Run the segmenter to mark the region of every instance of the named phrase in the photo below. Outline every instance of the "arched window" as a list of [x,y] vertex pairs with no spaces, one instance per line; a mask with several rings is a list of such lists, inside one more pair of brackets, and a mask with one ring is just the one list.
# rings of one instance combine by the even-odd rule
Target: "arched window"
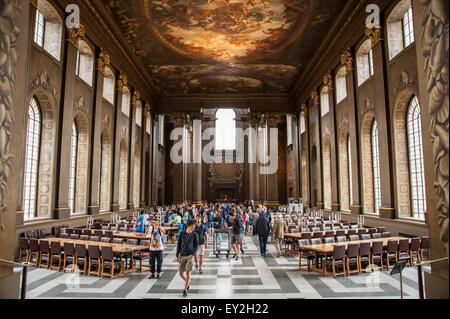
[[390,60],[397,56],[397,55],[414,42],[414,30],[413,11],[411,5],[411,0],[401,0],[392,11],[389,16],[387,20],[388,49],[389,53],[389,58]]
[[135,151],[134,167],[133,196],[134,207],[139,209],[140,205],[140,190],[141,182],[140,184],[141,170],[141,159],[140,148],[138,144],[136,144]]
[[128,175],[128,149],[126,140],[123,138],[120,143],[120,161],[119,165],[120,169],[119,180],[119,201],[120,209],[127,209],[127,192],[128,192],[127,188],[128,182],[127,183]]
[[339,70],[336,75],[336,102],[339,103],[343,101],[347,96],[347,84],[346,77],[347,71],[345,66],[344,66],[339,69]]
[[329,137],[327,137],[324,142],[322,147],[323,151],[322,150],[323,158],[323,191],[324,209],[331,209],[332,203],[332,189],[331,166],[331,149]]
[[122,95],[122,113],[129,117],[130,111],[130,96],[129,89],[126,87],[124,87],[123,90],[124,93]]
[[27,135],[26,139],[25,162],[23,196],[23,204],[24,218],[27,220],[31,219],[36,216],[37,198],[38,170],[40,147],[41,123],[41,116],[39,107],[35,98],[32,98],[28,107],[28,112]]
[[306,126],[305,115],[303,111],[300,116],[300,134],[301,134],[305,133],[306,129]]
[[69,185],[69,207],[72,215],[75,211],[75,199],[76,179],[76,165],[77,161],[78,139],[78,130],[77,126],[76,121],[73,121],[72,128],[71,148],[70,161]]
[[110,201],[111,173],[111,144],[110,133],[106,130],[104,130],[101,135],[101,144],[100,178],[100,211],[109,211],[110,207]]
[[37,5],[35,21],[34,41],[37,45],[41,47],[59,61],[60,60],[61,48],[62,26],[62,21],[56,10],[45,0],[38,0]]
[[374,202],[375,212],[379,214],[379,209],[381,205],[381,196],[380,173],[379,149],[378,140],[378,128],[377,123],[374,119],[372,126],[371,134],[372,144],[372,150],[373,172],[374,198]]
[[114,104],[114,101],[115,79],[113,71],[109,68],[107,67],[105,68],[104,83],[103,92],[103,96],[106,100],[112,104]]
[[216,113],[216,121],[215,144],[215,148],[219,150],[236,150],[236,128],[235,119],[236,115],[234,110],[230,109],[219,109]]
[[358,86],[361,86],[365,82],[372,76],[374,75],[374,71],[373,54],[371,46],[371,40],[369,39],[364,42],[359,49],[356,55],[357,64]]
[[411,191],[411,197],[413,214],[414,218],[425,219],[426,201],[424,169],[423,155],[422,132],[420,106],[417,97],[413,97],[409,105],[407,117],[407,130],[408,138],[409,160]]
[[349,202],[350,208],[353,203],[352,184],[352,173],[351,148],[351,139],[349,134],[347,141],[347,152],[348,168],[348,172],[349,192]]
[[136,105],[136,116],[135,120],[136,124],[140,127],[142,126],[142,106],[140,102],[139,101]]
[[93,74],[93,54],[91,49],[87,43],[80,39],[77,53],[76,74],[78,76],[85,82],[91,86],[92,86]]
[[320,97],[320,101],[321,115],[322,117],[329,113],[329,106],[330,108],[329,101],[329,92],[328,87],[324,87],[321,92]]

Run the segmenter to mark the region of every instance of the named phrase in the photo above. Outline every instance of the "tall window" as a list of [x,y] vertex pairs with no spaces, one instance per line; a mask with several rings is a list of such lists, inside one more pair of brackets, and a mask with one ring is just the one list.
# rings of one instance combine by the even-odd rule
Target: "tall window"
[[329,104],[329,100],[328,87],[324,87],[321,92],[320,96],[321,110],[321,115],[322,117],[329,113],[329,109],[330,105]]
[[414,41],[414,35],[413,16],[413,12],[411,7],[409,7],[409,8],[403,17],[402,21],[403,29],[403,34],[404,46],[405,48],[412,44]]
[[39,10],[40,9],[36,9],[36,16],[35,27],[34,42],[40,46],[41,47],[43,47],[44,43],[44,33],[45,23],[45,19],[43,15]]
[[410,103],[408,111],[407,120],[408,145],[409,151],[410,180],[411,184],[411,195],[413,214],[414,218],[425,219],[426,204],[424,166],[423,155],[422,132],[420,106],[417,97],[413,97]]
[[371,48],[368,54],[369,71],[369,76],[373,76],[374,74],[374,66],[373,55],[373,51]]
[[92,51],[88,44],[81,39],[78,46],[80,48],[77,52],[76,71],[76,75],[78,76],[85,82],[91,86],[93,79],[93,70],[94,66],[93,64],[94,60]]
[[373,170],[373,174],[374,196],[375,212],[379,214],[379,208],[381,205],[381,197],[380,174],[380,166],[379,155],[378,132],[378,128],[377,123],[378,122],[374,121],[372,127],[371,135],[372,143],[372,150]]
[[35,217],[37,202],[37,192],[38,172],[40,145],[41,121],[40,111],[36,100],[32,98],[28,107],[28,112],[27,135],[26,142],[25,165],[24,177],[23,196],[23,204],[24,218],[28,220]]
[[216,149],[221,150],[236,150],[236,135],[235,114],[234,110],[230,109],[219,109],[216,114],[216,120],[215,145]]
[[139,102],[136,107],[136,116],[135,120],[136,124],[140,127],[142,126],[142,106]]
[[75,213],[75,198],[76,178],[76,166],[77,160],[78,138],[78,130],[77,125],[75,120],[72,125],[71,151],[70,160],[69,186],[69,206],[71,214]]
[[358,84],[359,86],[366,82],[370,77],[374,75],[374,70],[373,53],[371,47],[371,40],[366,40],[361,46],[358,51],[356,55],[357,61],[357,66]]
[[353,203],[352,184],[352,172],[351,147],[351,139],[349,135],[347,142],[347,151],[348,167],[348,171],[349,189],[349,193],[350,207]]
[[126,88],[122,96],[122,113],[129,117],[130,109],[130,96],[128,88]]
[[347,96],[347,84],[346,77],[347,71],[345,66],[341,68],[340,68],[337,74],[336,75],[336,102],[339,103],[344,100]]
[[114,104],[114,97],[115,79],[113,71],[109,68],[105,68],[104,83],[103,92],[103,96],[106,100],[112,104]]

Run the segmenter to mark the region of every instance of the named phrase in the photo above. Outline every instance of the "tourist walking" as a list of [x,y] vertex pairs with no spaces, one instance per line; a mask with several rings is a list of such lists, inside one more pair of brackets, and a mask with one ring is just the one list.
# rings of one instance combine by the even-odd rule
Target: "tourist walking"
[[273,229],[273,236],[275,243],[277,251],[277,257],[281,257],[281,241],[282,241],[284,237],[284,233],[287,229],[286,230],[287,226],[286,223],[283,218],[279,216],[275,218]]
[[270,223],[268,219],[263,215],[265,214],[261,214],[261,215],[258,219],[256,225],[256,231],[258,235],[260,247],[260,252],[262,257],[266,257],[266,254],[267,242],[270,230]]
[[195,262],[195,268],[198,269],[200,274],[204,273],[203,272],[202,269],[204,253],[206,251],[204,250],[208,248],[208,234],[206,225],[202,222],[202,218],[201,215],[197,215],[196,220],[196,224],[194,232],[198,235],[199,243],[199,247],[197,253],[194,258]]
[[199,241],[197,233],[194,232],[195,226],[195,222],[191,220],[187,221],[185,229],[180,235],[178,240],[176,254],[176,259],[179,264],[179,275],[185,282],[183,293],[183,297],[187,297],[191,275],[193,264],[194,257],[197,253],[199,245]]
[[[150,270],[151,274],[150,279],[155,278],[155,271],[156,273],[156,279],[159,279],[162,271],[163,256],[164,244],[164,238],[163,240],[165,234],[163,229],[161,229],[159,222],[155,222],[152,227],[150,234]],[[155,263],[157,264],[157,268],[155,270]]]

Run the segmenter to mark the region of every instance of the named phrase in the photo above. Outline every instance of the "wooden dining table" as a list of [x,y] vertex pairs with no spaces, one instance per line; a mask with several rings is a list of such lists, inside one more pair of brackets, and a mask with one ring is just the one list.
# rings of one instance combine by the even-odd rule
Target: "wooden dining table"
[[[302,239],[302,234],[309,234],[314,235],[312,234],[317,233],[321,232],[324,237],[326,233],[326,231],[322,231],[314,232],[310,231],[312,232],[307,232],[289,233],[285,233],[285,238]],[[349,231],[350,230],[345,230],[345,235],[348,235]],[[369,233],[369,229],[366,229],[365,233]],[[336,236],[336,232],[338,231],[334,231],[334,236]],[[358,228],[358,233],[356,234],[360,234]]]
[[39,241],[43,240],[51,242],[60,242],[62,248],[64,243],[83,244],[87,249],[89,245],[103,247],[112,247],[114,254],[120,255],[121,259],[124,254],[130,254],[130,259],[131,269],[125,269],[125,274],[138,271],[134,266],[133,257],[133,252],[139,252],[143,250],[150,248],[146,246],[137,246],[124,244],[108,243],[99,242],[95,241],[63,238],[53,237],[48,238],[40,239]]
[[[151,238],[150,234],[141,233],[137,232],[127,232],[121,231],[119,232],[115,232],[114,231],[113,236],[117,238],[136,239],[139,241],[142,240],[150,240]],[[170,236],[170,234],[171,236],[173,231],[178,231],[180,227],[173,227],[163,226],[160,228]],[[171,242],[171,241],[168,237],[168,241]]]
[[[383,243],[383,247],[387,247],[390,240],[396,240],[398,241],[404,239],[408,239],[411,243],[411,238],[399,237],[385,237],[387,238],[373,239],[367,240],[349,241],[338,243],[327,243],[312,245],[300,245],[298,253],[299,259],[299,267],[301,262],[300,257],[300,249],[303,250],[314,252],[317,260],[318,254],[323,254],[327,256],[332,254],[334,250],[334,246],[339,245],[337,246],[345,245],[347,250],[349,244],[358,244],[370,242],[371,246],[373,242],[377,242],[382,241]],[[323,269],[315,267],[313,267],[310,269],[318,272],[323,273]]]

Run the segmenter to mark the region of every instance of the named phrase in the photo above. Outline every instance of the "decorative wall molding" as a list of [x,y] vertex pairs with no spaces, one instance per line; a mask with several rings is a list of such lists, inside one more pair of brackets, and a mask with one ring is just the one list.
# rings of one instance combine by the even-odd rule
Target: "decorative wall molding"
[[425,7],[422,25],[423,25],[422,42],[423,46],[422,50],[425,61],[424,64],[424,69],[427,76],[427,89],[429,94],[428,111],[431,116],[431,128],[430,126],[432,148],[433,152],[435,177],[434,187],[439,198],[436,208],[437,212],[437,216],[441,228],[440,239],[446,250],[448,257],[449,249],[449,50],[448,43],[449,33],[448,8],[445,4],[446,1],[438,1],[424,0]]
[[79,43],[80,39],[84,37],[85,35],[85,27],[82,25],[80,25],[80,28],[66,28],[66,40],[71,43],[77,48],[78,48]]
[[380,28],[373,28],[375,29],[366,28],[365,30],[365,34],[367,38],[371,40],[371,45],[372,49],[381,41],[383,40],[381,33],[382,29]]
[[86,104],[85,98],[82,96],[81,96],[76,104],[74,104],[73,109],[73,113],[79,112],[84,113],[87,117],[88,113],[88,110]]
[[45,71],[41,72],[43,73],[39,73],[34,76],[31,82],[31,87],[30,85],[31,91],[32,91],[38,88],[41,88],[51,93],[54,98],[56,98],[56,90],[53,85],[49,74]]
[[16,41],[21,30],[18,28],[17,19],[19,15],[20,6],[18,0],[10,0],[0,5],[0,68],[1,72],[0,83],[0,175],[0,232],[5,228],[2,222],[2,216],[7,210],[5,200],[8,195],[8,182],[9,174],[13,169],[11,161],[13,156],[10,152],[12,133],[11,129],[15,122],[15,115],[13,103],[14,101],[14,87],[16,79],[16,67],[18,56]]
[[346,72],[348,73],[352,71],[353,71],[353,58],[349,47],[341,56],[341,64],[346,67]]
[[104,74],[105,72],[105,68],[110,65],[110,56],[105,52],[103,48],[100,48],[100,50],[99,54],[97,58],[97,70],[102,73]]

